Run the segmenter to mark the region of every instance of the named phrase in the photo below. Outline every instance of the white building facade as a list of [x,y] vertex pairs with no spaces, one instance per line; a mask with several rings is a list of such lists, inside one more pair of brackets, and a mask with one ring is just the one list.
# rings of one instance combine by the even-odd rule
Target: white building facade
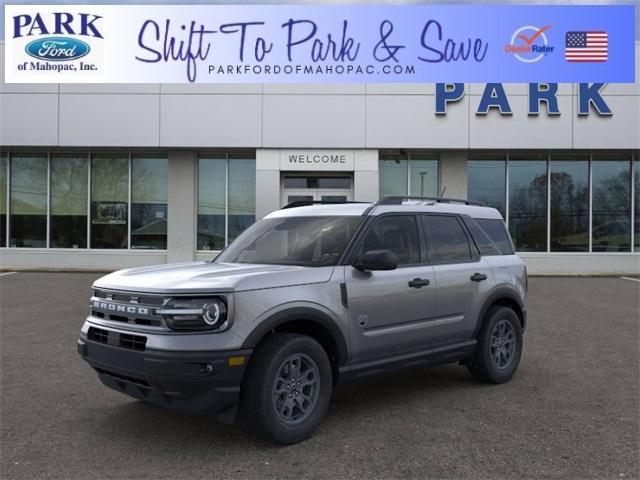
[[106,269],[210,258],[257,219],[293,200],[376,200],[386,195],[442,196],[478,200],[502,211],[519,252],[533,274],[640,274],[640,43],[636,44],[636,84],[607,84],[598,90],[591,85],[466,84],[462,85],[408,84],[216,84],[4,84],[4,43],[0,47],[0,269]]

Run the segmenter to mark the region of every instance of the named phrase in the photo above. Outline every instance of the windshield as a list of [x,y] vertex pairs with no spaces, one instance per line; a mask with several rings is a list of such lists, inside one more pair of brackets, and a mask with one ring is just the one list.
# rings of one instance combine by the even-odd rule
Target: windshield
[[216,258],[215,262],[266,264],[291,265],[314,267],[335,266],[362,220],[362,216],[312,216],[310,217],[289,217],[265,219],[254,224],[242,234]]

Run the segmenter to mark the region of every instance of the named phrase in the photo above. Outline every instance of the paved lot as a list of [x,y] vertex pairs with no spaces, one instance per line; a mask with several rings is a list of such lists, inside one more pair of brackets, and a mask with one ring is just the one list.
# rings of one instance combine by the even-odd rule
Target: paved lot
[[97,274],[20,273],[0,277],[1,395],[1,478],[14,478],[322,478],[544,478],[639,478],[639,282],[614,278],[531,278],[529,303],[530,319],[520,371],[511,383],[496,387],[473,383],[463,367],[454,366],[425,369],[339,388],[333,398],[329,414],[317,435],[302,444],[284,448],[268,445],[241,428],[223,425],[212,420],[182,415],[136,401],[106,389],[75,352],[75,339],[87,309],[88,287]]

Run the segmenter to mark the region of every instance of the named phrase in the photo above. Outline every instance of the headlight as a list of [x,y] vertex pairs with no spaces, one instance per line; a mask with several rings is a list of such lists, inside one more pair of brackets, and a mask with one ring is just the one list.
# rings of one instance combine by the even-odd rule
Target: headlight
[[224,330],[229,325],[227,314],[227,306],[224,300],[219,298],[185,299],[175,298],[167,303],[163,308],[155,312],[162,315],[170,328],[174,330]]

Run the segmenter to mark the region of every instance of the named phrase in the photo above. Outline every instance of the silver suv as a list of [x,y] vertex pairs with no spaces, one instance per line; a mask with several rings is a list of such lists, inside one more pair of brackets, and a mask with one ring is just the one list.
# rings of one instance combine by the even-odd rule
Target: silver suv
[[94,283],[89,313],[77,342],[78,352],[94,368],[105,385],[139,399],[188,412],[219,415],[223,420],[234,420],[238,406],[253,430],[270,441],[291,445],[312,435],[328,409],[333,384],[402,368],[458,362],[466,366],[475,379],[498,384],[511,379],[520,361],[526,317],[525,298],[527,279],[525,266],[515,252],[499,211],[469,202],[439,198],[388,197],[376,203],[291,204],[255,223],[211,262],[193,262],[128,269],[106,275]]

